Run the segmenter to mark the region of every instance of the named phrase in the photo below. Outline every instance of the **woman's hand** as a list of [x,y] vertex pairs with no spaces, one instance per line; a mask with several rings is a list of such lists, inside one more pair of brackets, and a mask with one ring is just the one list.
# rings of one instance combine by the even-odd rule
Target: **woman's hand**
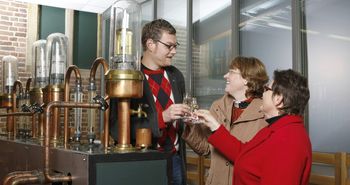
[[199,110],[194,113],[199,117],[199,119],[203,120],[203,124],[204,124],[209,127],[211,131],[214,131],[218,129],[220,125],[215,118],[211,115],[210,111],[202,109]]

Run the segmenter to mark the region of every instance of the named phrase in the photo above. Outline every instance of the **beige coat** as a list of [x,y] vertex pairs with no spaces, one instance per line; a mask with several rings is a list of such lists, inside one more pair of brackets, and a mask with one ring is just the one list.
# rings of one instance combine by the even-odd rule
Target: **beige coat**
[[[218,122],[225,125],[225,128],[230,131],[230,133],[243,142],[246,142],[252,139],[258,131],[267,125],[260,110],[262,103],[262,99],[254,99],[235,122],[231,124],[231,119],[233,103],[233,97],[227,94],[215,101],[212,105],[210,109],[211,114],[215,117]],[[196,125],[187,125],[182,136],[189,146],[199,155],[210,155],[211,159],[211,163],[206,182],[206,185],[232,185],[233,165],[206,141],[211,132],[208,128],[203,125],[198,124]]]

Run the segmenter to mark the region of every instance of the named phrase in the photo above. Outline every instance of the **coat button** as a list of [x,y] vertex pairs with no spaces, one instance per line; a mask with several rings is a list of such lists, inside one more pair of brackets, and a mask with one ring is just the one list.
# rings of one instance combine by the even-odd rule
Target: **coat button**
[[226,165],[226,166],[230,166],[228,165],[230,164],[227,160]]

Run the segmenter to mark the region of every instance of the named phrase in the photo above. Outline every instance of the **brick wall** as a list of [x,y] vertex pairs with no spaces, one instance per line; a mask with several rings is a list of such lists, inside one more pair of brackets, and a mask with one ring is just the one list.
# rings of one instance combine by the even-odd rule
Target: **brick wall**
[[[24,82],[27,80],[30,75],[30,72],[26,71],[25,67],[27,39],[27,16],[28,8],[27,3],[18,2],[13,0],[0,0],[0,59],[7,55],[12,55],[18,58],[18,73],[21,81]],[[0,133],[5,133],[5,124],[6,118],[0,118]],[[0,91],[2,94],[2,63],[1,61],[0,68]],[[4,113],[6,111],[2,109],[0,113]]]

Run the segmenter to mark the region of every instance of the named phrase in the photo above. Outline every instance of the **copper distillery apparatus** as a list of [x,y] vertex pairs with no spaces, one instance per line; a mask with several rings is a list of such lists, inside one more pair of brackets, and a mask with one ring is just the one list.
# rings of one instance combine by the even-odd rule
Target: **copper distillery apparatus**
[[110,69],[105,76],[106,82],[106,92],[110,98],[118,98],[118,143],[116,147],[116,151],[132,151],[134,149],[130,143],[130,98],[140,98],[143,94],[143,75],[140,70],[141,42],[141,16],[140,5],[134,1],[130,0],[121,0],[116,2],[111,6],[110,26],[109,65]]
[[[46,57],[46,44],[47,44],[46,40],[38,40],[33,43],[32,48],[32,62],[33,88],[29,90],[29,94],[30,104],[33,106],[39,107],[44,104],[43,97],[43,90],[49,83],[49,68],[50,64]],[[42,112],[38,114],[33,116],[32,136],[34,138],[38,137],[39,140],[44,141],[44,116]],[[36,131],[35,122],[38,123],[37,127],[39,132]]]
[[[58,33],[54,33],[47,36],[46,51],[46,60],[50,63],[49,72],[49,84],[43,90],[43,101],[46,105],[51,102],[56,101],[62,101],[64,98],[64,79],[65,73],[67,66],[67,56],[68,38],[64,34]],[[59,143],[59,132],[60,128],[59,123],[60,112],[61,112],[59,108],[54,108],[52,116],[51,139],[52,144],[55,146]]]

